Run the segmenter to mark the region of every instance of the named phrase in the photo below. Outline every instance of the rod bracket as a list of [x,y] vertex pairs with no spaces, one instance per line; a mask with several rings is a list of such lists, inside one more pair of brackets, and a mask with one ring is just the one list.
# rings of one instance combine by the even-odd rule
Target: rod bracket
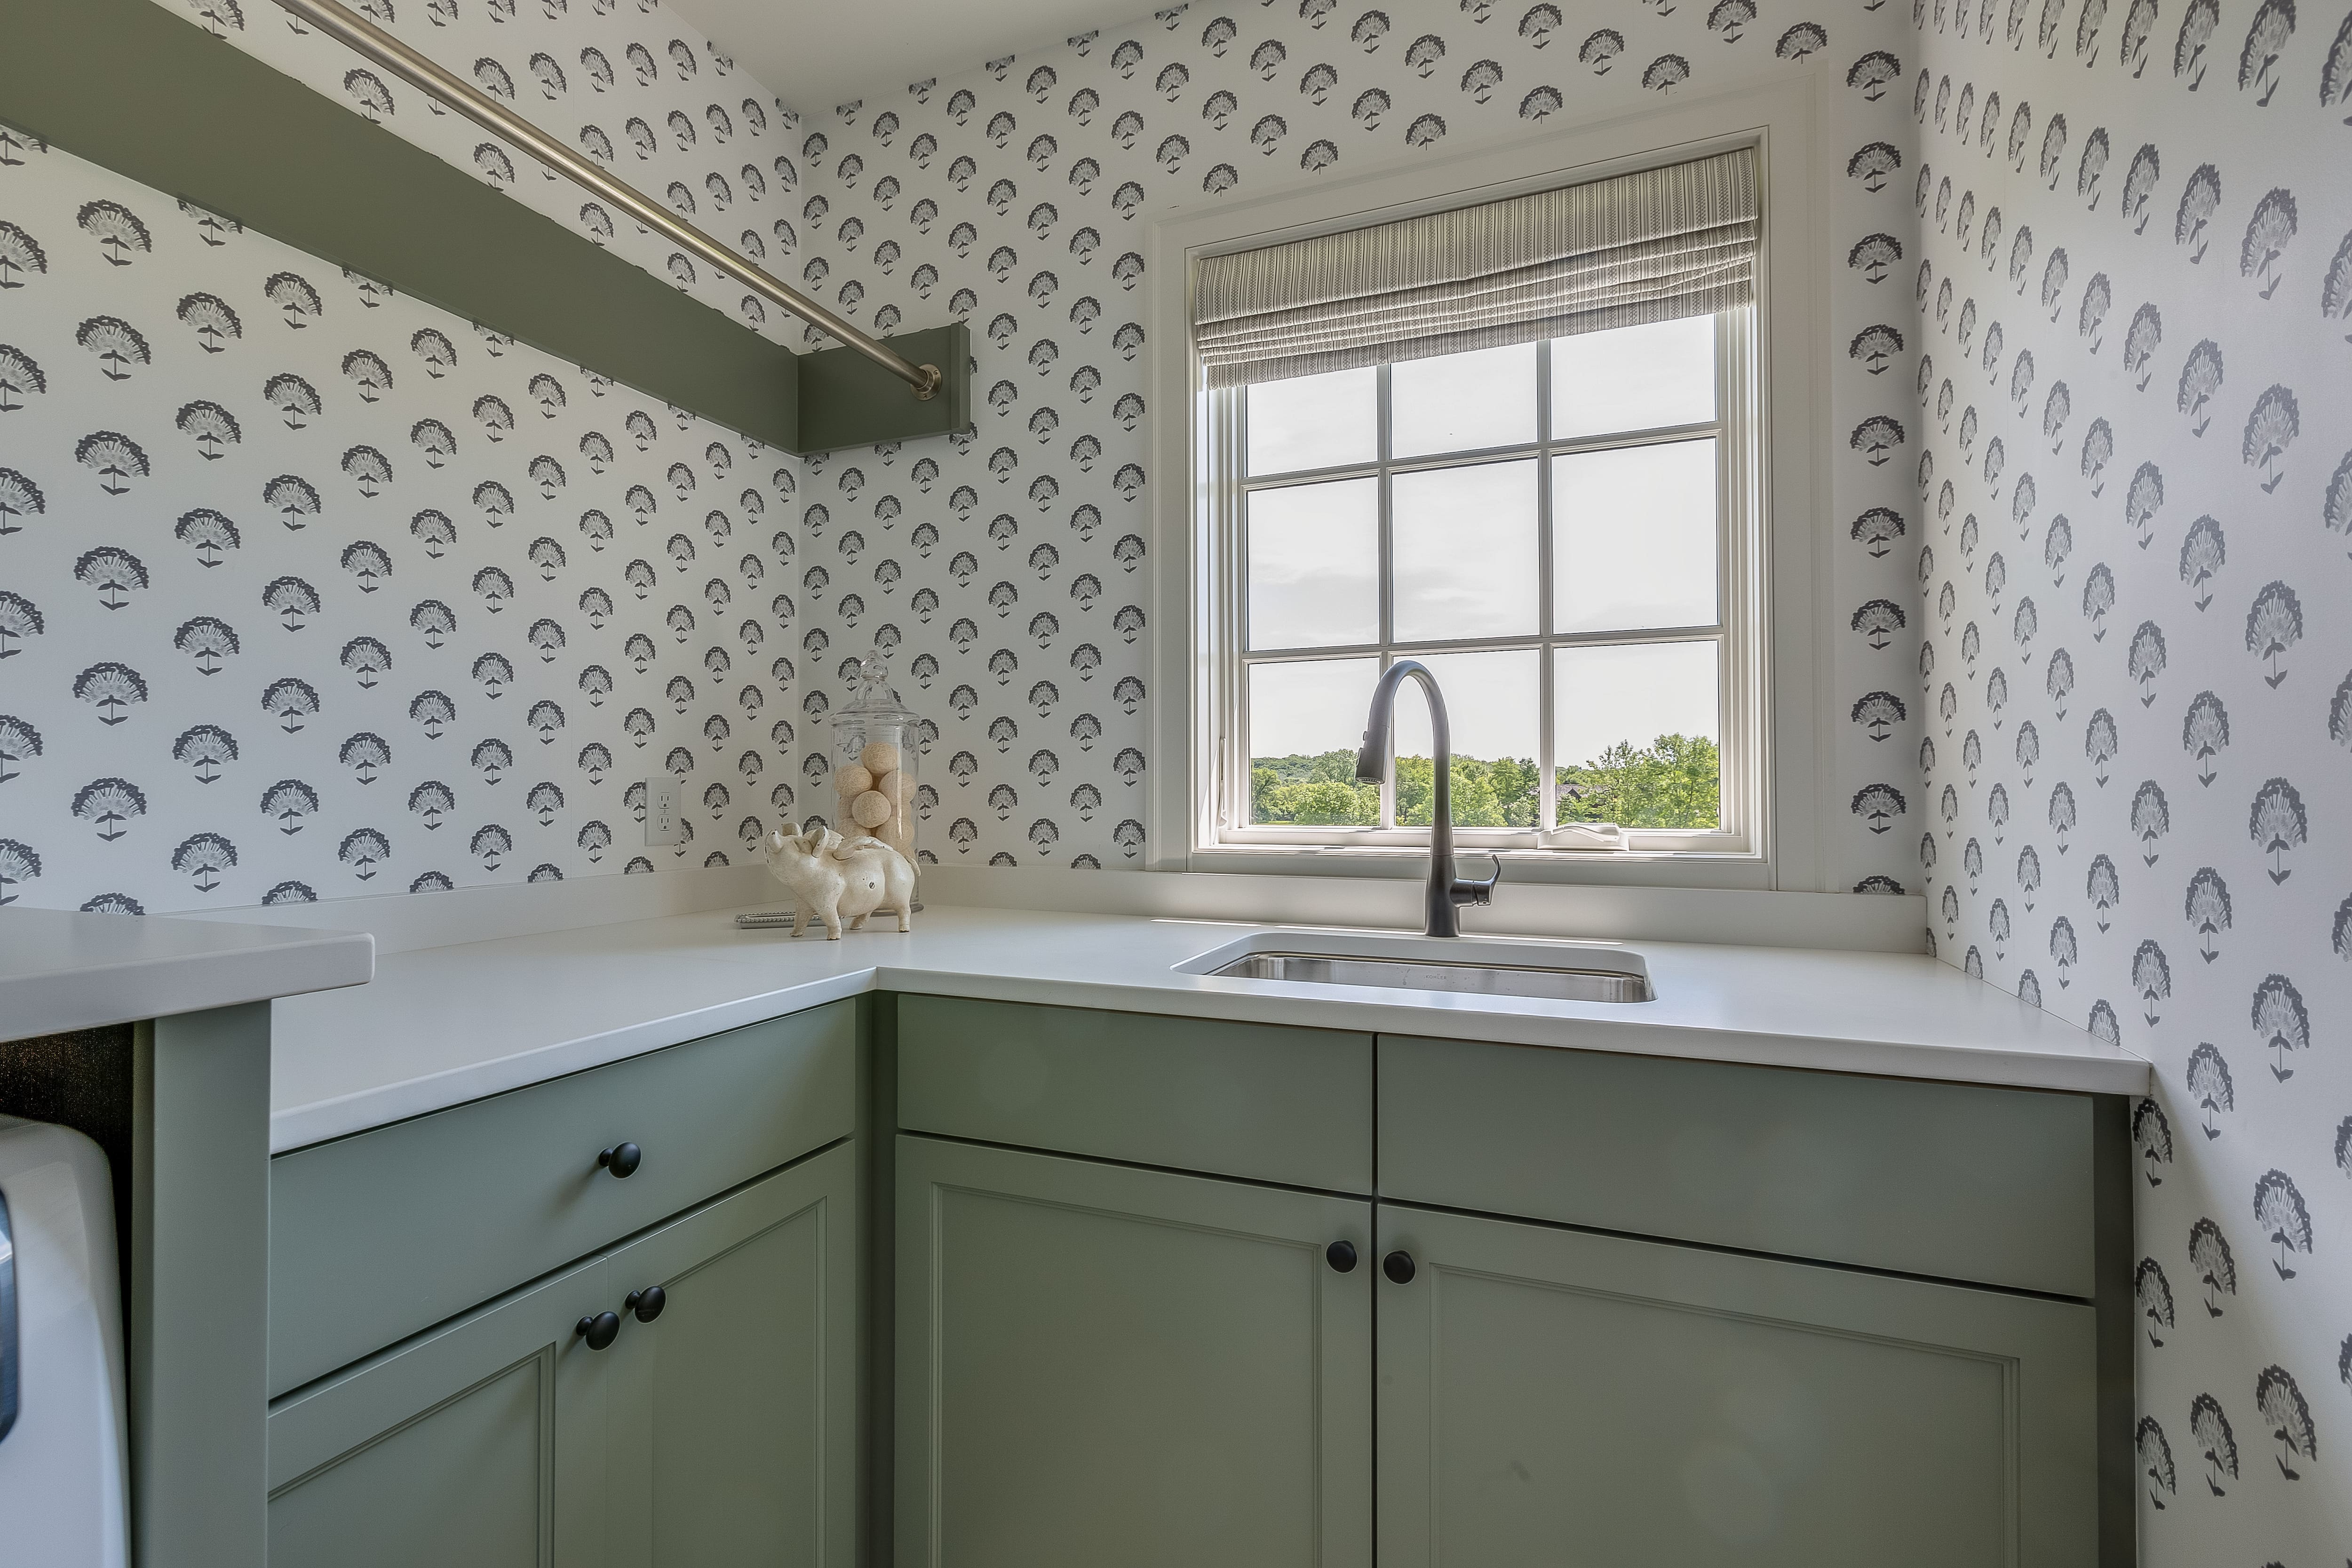
[[919,401],[929,402],[936,397],[943,384],[943,374],[937,365],[926,363],[918,366],[919,378],[914,384],[914,395]]

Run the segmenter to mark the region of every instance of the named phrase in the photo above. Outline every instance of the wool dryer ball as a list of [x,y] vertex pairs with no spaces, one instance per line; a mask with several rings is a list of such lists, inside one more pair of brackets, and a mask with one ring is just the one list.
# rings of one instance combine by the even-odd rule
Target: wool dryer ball
[[837,792],[845,797],[854,797],[876,787],[874,774],[866,768],[856,763],[847,763],[835,771],[834,780]]
[[886,742],[875,742],[865,746],[859,756],[859,764],[871,775],[877,777],[895,772],[899,765],[900,754],[898,745]]
[[893,805],[886,795],[877,791],[869,790],[856,796],[850,805],[850,816],[858,825],[868,829],[877,828],[888,821],[893,814]]

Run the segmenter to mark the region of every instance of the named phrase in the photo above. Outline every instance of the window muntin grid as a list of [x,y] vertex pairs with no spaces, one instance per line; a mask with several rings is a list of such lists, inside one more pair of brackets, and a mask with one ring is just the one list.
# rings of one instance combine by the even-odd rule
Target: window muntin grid
[[[1456,827],[1457,838],[1495,847],[1598,847],[1587,828],[1558,822],[1559,768],[1588,760],[1559,749],[1560,653],[1663,644],[1704,646],[1712,651],[1716,680],[1714,733],[1721,756],[1718,826],[1712,829],[1630,829],[1613,845],[1665,851],[1748,852],[1761,805],[1753,676],[1760,657],[1751,527],[1756,428],[1748,384],[1754,312],[1738,310],[1714,319],[1715,402],[1712,418],[1602,431],[1609,398],[1586,385],[1555,400],[1555,343],[1536,345],[1533,437],[1496,445],[1397,455],[1394,365],[1378,366],[1374,385],[1376,449],[1360,459],[1265,473],[1248,473],[1248,389],[1210,395],[1228,401],[1218,469],[1228,492],[1224,627],[1226,722],[1222,726],[1217,837],[1230,845],[1426,843],[1427,827],[1397,825],[1394,756],[1381,784],[1377,827],[1250,822],[1252,673],[1264,667],[1357,661],[1374,673],[1397,658],[1482,653],[1531,653],[1535,659],[1538,824],[1533,827]],[[1590,454],[1628,454],[1699,440],[1715,446],[1711,525],[1712,591],[1675,613],[1646,616],[1571,605],[1554,564],[1575,556],[1554,505],[1561,461]],[[1531,569],[1497,593],[1534,601],[1528,625],[1443,637],[1400,611],[1397,568],[1399,488],[1410,498],[1415,476],[1516,465],[1528,471],[1536,493]],[[1315,485],[1360,483],[1370,493],[1370,518],[1357,532],[1374,539],[1375,612],[1350,629],[1361,635],[1292,646],[1253,647],[1249,555],[1251,500]],[[1410,696],[1400,706],[1398,751],[1414,755],[1405,741],[1420,707]],[[1457,741],[1456,754],[1480,754]],[[1335,551],[1341,563],[1361,558]]]

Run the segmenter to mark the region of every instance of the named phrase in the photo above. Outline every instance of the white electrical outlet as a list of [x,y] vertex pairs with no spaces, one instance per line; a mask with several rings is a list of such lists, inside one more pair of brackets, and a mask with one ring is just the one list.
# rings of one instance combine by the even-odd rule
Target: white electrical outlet
[[649,846],[676,846],[683,841],[679,780],[671,775],[647,781],[647,799],[645,843]]

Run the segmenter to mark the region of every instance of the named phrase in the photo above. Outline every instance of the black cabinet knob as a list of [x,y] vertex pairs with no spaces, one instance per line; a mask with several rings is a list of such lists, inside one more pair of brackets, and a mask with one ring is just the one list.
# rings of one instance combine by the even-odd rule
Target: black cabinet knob
[[623,1142],[601,1152],[597,1160],[599,1167],[607,1170],[616,1178],[627,1178],[638,1169],[642,1160],[642,1150],[635,1142]]
[[1415,1262],[1410,1254],[1402,1250],[1396,1250],[1387,1255],[1382,1261],[1382,1270],[1390,1280],[1400,1285],[1411,1282],[1416,1275]]
[[625,1300],[625,1307],[633,1312],[640,1322],[650,1323],[659,1317],[666,1306],[666,1290],[656,1284],[630,1293]]
[[601,1351],[612,1345],[619,1333],[620,1318],[610,1310],[581,1318],[575,1327],[575,1333],[586,1342],[588,1348],[593,1351]]
[[1358,1263],[1358,1253],[1352,1243],[1346,1240],[1338,1240],[1329,1244],[1326,1251],[1327,1261],[1334,1270],[1342,1273],[1351,1272]]

